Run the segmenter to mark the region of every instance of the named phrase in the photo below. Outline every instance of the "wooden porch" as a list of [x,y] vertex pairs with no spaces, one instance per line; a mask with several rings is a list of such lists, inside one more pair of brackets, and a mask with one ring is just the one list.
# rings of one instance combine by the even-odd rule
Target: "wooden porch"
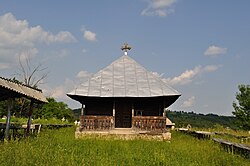
[[[81,115],[80,118],[80,122],[79,131],[106,131],[116,129],[115,124],[115,117],[113,116],[101,116],[85,115]],[[166,117],[160,116],[133,116],[132,118],[132,122],[131,126],[133,127],[127,129],[131,129],[136,132],[145,131],[153,131],[161,133],[164,133],[166,130]]]
[[132,128],[136,130],[155,131],[159,131],[165,132],[166,128],[166,117],[160,116],[135,116],[133,117],[132,118]]

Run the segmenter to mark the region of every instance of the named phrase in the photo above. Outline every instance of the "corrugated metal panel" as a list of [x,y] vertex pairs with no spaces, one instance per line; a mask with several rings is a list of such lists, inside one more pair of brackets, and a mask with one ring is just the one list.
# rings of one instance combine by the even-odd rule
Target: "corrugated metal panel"
[[165,96],[169,96],[180,95],[180,93],[175,90],[167,85],[161,78],[156,76],[151,72],[148,71],[129,56],[124,55],[115,61],[105,68],[101,70],[94,75],[87,81],[83,83],[77,88],[73,91],[67,94],[70,95],[86,96],[93,97],[150,97]]
[[47,99],[43,96],[42,92],[28,87],[24,85],[18,84],[8,80],[1,77],[0,78],[0,85],[1,87],[9,90],[24,96],[35,99],[36,100],[43,102],[47,102]]

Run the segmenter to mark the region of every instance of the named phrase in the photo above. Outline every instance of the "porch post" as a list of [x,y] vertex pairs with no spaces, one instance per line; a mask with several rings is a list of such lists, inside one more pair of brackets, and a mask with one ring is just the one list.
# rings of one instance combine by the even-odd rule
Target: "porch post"
[[163,113],[163,117],[166,117],[166,110],[168,109],[164,108]]
[[165,104],[165,99],[163,102],[163,117],[166,117],[166,114],[165,109],[166,111]]
[[133,129],[134,125],[133,121],[134,117],[134,103],[132,103],[132,124],[131,126]]
[[31,100],[30,106],[29,107],[28,118],[26,132],[25,136],[27,137],[29,134],[32,122],[32,117],[34,104],[34,100]]
[[11,112],[13,101],[10,97],[8,100],[8,109],[6,123],[5,138],[5,139],[9,139],[9,138],[10,132],[9,134],[10,126],[10,122]]
[[82,102],[81,112],[81,116],[84,116],[84,112],[85,106]]
[[113,124],[112,128],[115,128],[115,101],[113,101]]
[[82,101],[81,105],[82,104],[80,118],[80,124],[79,129],[80,131],[84,129],[82,128],[85,128],[85,123],[84,125],[85,121],[84,115],[85,113],[84,112],[85,106]]

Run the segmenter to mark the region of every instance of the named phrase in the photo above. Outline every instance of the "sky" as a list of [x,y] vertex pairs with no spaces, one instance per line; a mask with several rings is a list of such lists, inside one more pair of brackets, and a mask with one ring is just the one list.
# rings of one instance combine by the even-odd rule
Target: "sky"
[[147,69],[157,74],[183,95],[168,109],[182,111],[191,111],[204,114],[213,113],[221,115],[232,115],[233,108],[232,106],[239,84],[250,84],[250,5],[250,1],[224,0],[197,1],[193,0],[135,0],[123,1],[111,0],[101,1],[93,0],[89,1],[49,0],[38,1],[26,0],[22,1],[14,0],[6,1],[0,0],[0,76],[10,78],[16,77],[21,80],[18,76],[20,72],[20,62],[25,63],[28,57],[32,68],[41,65],[41,69],[47,68],[37,74],[37,78],[47,72],[48,76],[38,85],[47,97],[53,97],[58,101],[63,101],[72,109],[80,107],[80,103],[69,98],[65,95],[93,74],[104,68],[124,54],[120,49],[126,41],[132,48],[127,54]]

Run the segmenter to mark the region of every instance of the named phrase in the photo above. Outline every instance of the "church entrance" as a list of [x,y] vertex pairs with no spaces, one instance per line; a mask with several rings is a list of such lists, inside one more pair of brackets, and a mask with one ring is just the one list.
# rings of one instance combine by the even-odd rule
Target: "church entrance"
[[130,103],[126,102],[116,102],[115,105],[115,128],[131,128],[132,120],[132,105]]

